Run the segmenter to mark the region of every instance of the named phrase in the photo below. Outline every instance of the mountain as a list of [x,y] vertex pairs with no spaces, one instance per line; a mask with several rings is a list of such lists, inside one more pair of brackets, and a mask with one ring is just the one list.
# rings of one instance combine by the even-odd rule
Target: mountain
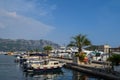
[[54,47],[52,48],[59,48],[59,45],[51,41],[45,40],[40,39],[42,40],[30,40],[18,39],[14,40],[8,39],[0,39],[0,51],[25,51],[38,49],[36,50],[42,50],[44,46],[48,46],[47,45]]

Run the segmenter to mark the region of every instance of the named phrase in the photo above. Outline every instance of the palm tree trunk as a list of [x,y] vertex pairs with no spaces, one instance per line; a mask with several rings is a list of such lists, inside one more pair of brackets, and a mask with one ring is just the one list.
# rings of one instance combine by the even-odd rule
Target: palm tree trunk
[[80,48],[79,46],[78,52],[80,53],[82,50],[81,46]]

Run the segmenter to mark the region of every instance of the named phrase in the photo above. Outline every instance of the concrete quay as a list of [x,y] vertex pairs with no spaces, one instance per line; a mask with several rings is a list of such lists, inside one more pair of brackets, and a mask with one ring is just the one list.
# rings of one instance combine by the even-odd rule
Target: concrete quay
[[101,77],[107,80],[120,80],[120,74],[118,74],[115,72],[111,72],[108,70],[109,69],[104,66],[106,65],[96,63],[86,64],[82,64],[84,63],[79,64],[79,65],[72,62],[72,60],[61,59],[55,58],[51,58],[51,59],[61,61],[59,62],[63,62],[66,63],[65,67],[71,69],[81,72],[82,72],[92,75]]

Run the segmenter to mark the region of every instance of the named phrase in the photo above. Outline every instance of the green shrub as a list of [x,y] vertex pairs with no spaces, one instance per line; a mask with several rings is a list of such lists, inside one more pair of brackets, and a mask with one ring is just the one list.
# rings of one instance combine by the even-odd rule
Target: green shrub
[[107,60],[111,62],[112,62],[113,65],[119,65],[120,61],[120,54],[112,54],[114,55],[110,56]]
[[83,61],[86,56],[86,53],[84,52],[80,52],[82,53],[76,53],[75,56],[80,58],[78,59],[81,61]]

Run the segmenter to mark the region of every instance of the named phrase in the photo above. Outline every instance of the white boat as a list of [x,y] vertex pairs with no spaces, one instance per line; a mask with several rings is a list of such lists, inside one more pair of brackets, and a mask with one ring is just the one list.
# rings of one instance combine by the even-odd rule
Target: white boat
[[31,72],[29,71],[40,72],[49,71],[61,69],[63,67],[64,63],[60,63],[59,61],[48,60],[44,60],[38,61],[39,60],[35,61],[34,60],[32,61],[27,62],[26,68],[25,66],[26,71]]

